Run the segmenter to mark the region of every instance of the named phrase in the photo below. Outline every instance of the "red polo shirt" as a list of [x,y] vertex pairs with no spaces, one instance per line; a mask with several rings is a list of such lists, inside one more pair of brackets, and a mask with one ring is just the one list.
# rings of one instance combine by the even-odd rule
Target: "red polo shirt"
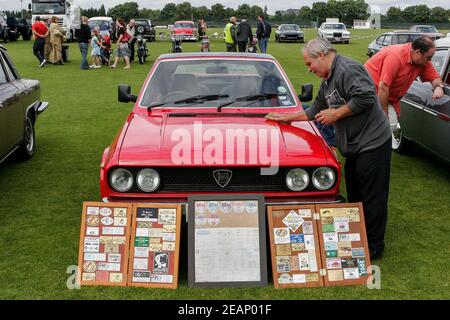
[[419,76],[423,82],[432,81],[440,76],[435,69],[431,61],[427,62],[424,66],[418,66],[412,63],[410,51],[412,43],[397,45],[392,45],[383,49],[366,62],[365,67],[371,76],[378,92],[378,86],[381,81],[389,87],[389,103],[393,105],[398,115],[400,115],[400,100],[408,90],[413,81]]
[[[46,25],[40,21],[37,21],[33,24],[32,29],[33,30],[38,33],[38,34],[43,35],[46,33],[48,29]],[[35,35],[35,39],[38,39],[39,37]]]

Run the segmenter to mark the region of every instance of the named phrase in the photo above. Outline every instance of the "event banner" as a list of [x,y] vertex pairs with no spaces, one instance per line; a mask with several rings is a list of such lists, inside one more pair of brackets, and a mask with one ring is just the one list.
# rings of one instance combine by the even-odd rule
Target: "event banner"
[[320,286],[351,285],[365,284],[369,275],[368,270],[370,263],[363,209],[361,203],[340,204],[268,206],[269,231],[273,271],[273,280],[275,288],[309,287]]
[[181,220],[181,205],[171,204],[131,204],[119,203],[85,202],[83,206],[80,237],[80,243],[78,264],[79,268],[79,284],[84,285],[137,286],[177,289],[178,281],[178,269]]

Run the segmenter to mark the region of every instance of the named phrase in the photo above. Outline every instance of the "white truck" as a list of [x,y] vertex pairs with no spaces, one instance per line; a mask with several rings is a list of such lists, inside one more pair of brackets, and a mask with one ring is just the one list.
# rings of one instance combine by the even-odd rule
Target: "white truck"
[[75,32],[76,29],[80,29],[80,20],[81,10],[79,6],[74,4],[74,0],[31,0],[31,4],[29,5],[32,15],[32,23],[34,23],[37,16],[39,16],[43,19],[50,18],[55,15],[58,19],[58,24],[66,31],[66,35],[67,41],[72,41],[76,39]]

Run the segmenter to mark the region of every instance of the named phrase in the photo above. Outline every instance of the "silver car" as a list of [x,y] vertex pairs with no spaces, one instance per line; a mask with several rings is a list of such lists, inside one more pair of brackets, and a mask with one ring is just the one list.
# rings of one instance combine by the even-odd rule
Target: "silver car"
[[432,85],[428,82],[421,82],[420,79],[415,80],[401,101],[401,114],[398,127],[393,134],[393,150],[401,153],[406,151],[411,143],[415,143],[426,150],[450,164],[450,67],[449,63],[450,59],[450,38],[448,37],[435,41],[437,51],[431,61],[440,74],[444,82],[444,97],[437,100],[432,99]]

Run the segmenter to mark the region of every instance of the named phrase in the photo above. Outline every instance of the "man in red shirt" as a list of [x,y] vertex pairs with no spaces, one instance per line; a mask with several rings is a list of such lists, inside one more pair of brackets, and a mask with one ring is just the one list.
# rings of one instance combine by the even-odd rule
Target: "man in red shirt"
[[45,24],[41,22],[41,18],[39,16],[35,18],[35,22],[32,27],[32,30],[35,40],[33,47],[33,52],[40,62],[39,67],[43,67],[46,63],[45,56],[44,58],[45,46],[45,40],[49,33],[49,29],[48,28]]
[[435,52],[435,46],[433,40],[427,37],[421,37],[410,43],[390,46],[385,48],[376,54],[366,62],[365,67],[374,81],[379,99],[384,111],[388,117],[392,132],[396,128],[400,114],[400,101],[409,88],[413,81],[420,75],[421,81],[432,83],[433,91],[433,99],[437,99],[443,97],[443,83],[441,78],[430,61]]

